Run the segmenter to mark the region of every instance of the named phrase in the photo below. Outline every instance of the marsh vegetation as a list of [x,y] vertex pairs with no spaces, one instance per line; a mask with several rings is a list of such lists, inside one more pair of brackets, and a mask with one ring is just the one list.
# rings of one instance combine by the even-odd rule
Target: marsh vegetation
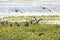
[[[49,17],[43,16],[38,16],[40,17],[36,16],[35,17],[31,16],[31,17],[26,16],[28,17],[20,16],[22,17],[18,16],[19,17],[8,17],[0,18],[0,40],[60,40],[60,24],[55,23],[57,24],[53,23],[52,25],[50,21],[50,23],[47,23],[49,20],[60,20],[60,17],[58,16],[47,16]],[[45,22],[46,20],[47,22]],[[37,22],[38,22],[38,23],[37,24]]]

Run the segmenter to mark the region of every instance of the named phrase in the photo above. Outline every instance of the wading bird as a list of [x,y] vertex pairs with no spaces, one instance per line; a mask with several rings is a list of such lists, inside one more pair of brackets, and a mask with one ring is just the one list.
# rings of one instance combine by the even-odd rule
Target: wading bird
[[34,23],[34,24],[38,24],[41,20],[44,20],[42,19],[37,20],[35,17],[33,17],[35,22]]
[[12,24],[9,25],[12,27]]
[[27,20],[25,23],[25,26],[29,26],[29,22]]
[[16,26],[20,26],[19,25],[16,21],[15,24]]
[[43,7],[41,8],[45,10],[46,9],[50,12],[54,12],[52,10],[46,7],[41,6],[39,7]]
[[8,24],[8,21],[5,21],[6,24]]
[[19,12],[23,13],[23,11],[19,10],[16,9],[15,12]]
[[4,25],[4,21],[2,21],[1,24]]

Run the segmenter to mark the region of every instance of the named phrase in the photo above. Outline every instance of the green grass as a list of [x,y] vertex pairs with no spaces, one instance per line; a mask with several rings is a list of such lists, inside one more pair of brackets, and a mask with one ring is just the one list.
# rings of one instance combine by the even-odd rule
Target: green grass
[[[56,24],[47,24],[43,22],[45,20],[60,20],[60,17],[58,16],[36,16],[36,18],[42,18],[44,20],[42,21],[41,22],[41,23],[36,25],[32,24],[31,24],[27,27],[24,26],[24,22],[19,22],[21,23],[18,22],[20,26],[19,27],[15,25],[15,23],[14,22],[10,22],[7,24],[2,25],[0,22],[0,40],[59,40],[60,38],[60,25]],[[4,19],[7,19],[8,21],[12,20],[10,21],[14,20],[13,21],[17,20],[17,21],[21,19],[25,19],[25,17],[23,16],[19,16],[15,17],[5,17],[2,19],[0,19],[1,22],[2,20],[7,21]],[[34,17],[32,15],[31,17],[27,17],[28,21],[29,20]],[[9,25],[12,24],[12,26]],[[11,20],[11,18],[12,18],[12,19]],[[19,19],[18,20],[18,18],[19,18]]]
[[[6,26],[6,24],[4,28],[4,26],[0,27],[0,40],[58,40],[60,37],[60,25],[56,25],[55,23],[55,25],[51,24],[40,24],[36,25],[31,25],[27,27],[20,25],[22,26],[16,27],[18,26],[12,26],[14,27]],[[39,36],[39,34],[41,34],[42,32],[43,34]]]

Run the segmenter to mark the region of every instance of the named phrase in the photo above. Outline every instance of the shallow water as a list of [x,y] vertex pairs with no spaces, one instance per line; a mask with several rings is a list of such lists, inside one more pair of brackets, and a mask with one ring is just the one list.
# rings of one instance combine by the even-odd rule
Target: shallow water
[[14,12],[10,12],[12,13],[4,12],[6,13],[2,12],[4,13],[0,12],[0,17],[3,16],[43,16],[41,15],[47,16],[52,15],[56,15],[60,16],[60,13],[54,12],[44,12],[46,13],[42,12],[31,12],[33,13],[25,12],[24,13],[16,12],[18,13]]

